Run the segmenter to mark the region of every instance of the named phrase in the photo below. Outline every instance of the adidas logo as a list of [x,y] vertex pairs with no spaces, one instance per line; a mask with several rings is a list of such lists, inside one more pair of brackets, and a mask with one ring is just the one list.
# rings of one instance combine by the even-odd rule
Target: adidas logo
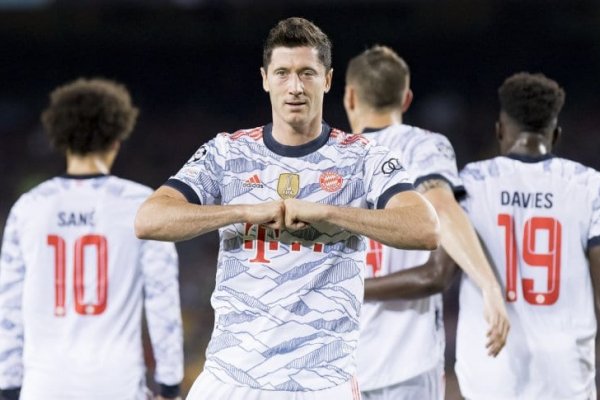
[[258,188],[263,188],[264,186],[260,180],[260,178],[256,174],[246,180],[243,184],[243,187]]

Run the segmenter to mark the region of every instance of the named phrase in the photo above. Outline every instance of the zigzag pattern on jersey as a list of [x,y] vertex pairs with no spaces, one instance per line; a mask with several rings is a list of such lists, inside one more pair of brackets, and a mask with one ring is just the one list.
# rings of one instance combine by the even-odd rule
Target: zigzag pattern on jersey
[[[332,225],[316,224],[304,230],[293,232],[282,231],[277,238],[272,231],[237,224],[221,228],[220,233],[221,243],[215,290],[211,302],[215,310],[216,324],[207,352],[205,368],[225,382],[272,390],[318,390],[338,385],[348,380],[354,372],[353,352],[358,342],[358,317],[362,296],[363,251],[367,248],[364,239]],[[364,159],[368,157],[377,178],[384,175],[376,165],[389,151],[382,147],[373,148],[371,142],[360,135],[347,135],[341,131],[333,130],[327,143],[317,151],[302,157],[283,157],[266,147],[260,135],[262,127],[217,137],[207,145],[206,155],[194,164],[185,166],[177,177],[196,189],[204,204],[211,204],[220,199],[222,204],[240,204],[257,203],[281,199],[277,191],[281,174],[298,174],[301,180],[295,198],[328,204],[348,204],[365,207],[367,190],[377,192],[393,181],[390,176],[373,184],[375,180],[365,181]],[[343,176],[343,187],[335,193],[324,191],[320,185],[320,177],[329,170]],[[243,184],[254,176],[258,177],[262,186]]]
[[[4,387],[21,386],[23,373],[23,323],[31,325],[31,314],[22,311],[22,303],[28,301],[23,292],[26,267],[22,256],[23,250],[32,251],[31,257],[37,257],[30,243],[45,243],[47,234],[56,232],[49,220],[58,210],[72,208],[80,204],[94,205],[96,213],[96,228],[100,229],[107,225],[100,216],[110,204],[119,204],[119,216],[132,218],[138,206],[151,193],[151,189],[137,183],[111,176],[104,176],[90,179],[72,179],[57,177],[44,182],[22,196],[13,208],[7,221],[1,258],[2,282],[0,289],[3,307],[0,322],[0,332],[3,338],[0,354],[1,381]],[[182,342],[172,338],[182,331],[176,328],[168,316],[178,313],[178,288],[163,278],[177,268],[173,244],[154,242],[140,242],[131,234],[132,241],[123,245],[137,252],[138,245],[147,250],[139,258],[143,270],[139,271],[137,266],[132,264],[136,279],[143,279],[136,273],[141,272],[150,279],[144,281],[147,319],[152,334],[154,353],[157,360],[157,376],[162,381],[179,381],[182,364],[176,356],[182,354],[176,347]],[[34,224],[45,230],[30,237],[23,234],[25,228]],[[41,291],[38,298],[44,300],[46,293],[36,286],[35,292]],[[122,336],[113,348],[128,349],[122,345]],[[175,297],[169,298],[164,295],[165,291],[175,292]],[[110,358],[110,347],[100,343],[101,348],[108,348],[108,358]],[[135,334],[131,334],[134,344],[132,353],[135,354]],[[42,366],[38,358],[30,363]],[[126,309],[117,302],[114,306],[118,309]],[[54,343],[59,350],[63,348],[62,343]],[[136,373],[126,366],[128,374]],[[61,365],[61,360],[54,360],[55,365]],[[38,265],[40,261],[34,260],[32,267]],[[171,271],[164,267],[168,264],[173,267]],[[159,271],[147,271],[154,266]],[[171,250],[163,253],[164,246]],[[72,318],[74,311],[66,314]],[[30,340],[40,333],[33,333]],[[40,307],[34,304],[37,313]],[[120,251],[108,252],[114,255]],[[152,243],[148,248],[145,243]],[[64,324],[73,325],[71,321]],[[134,312],[132,307],[127,309]]]
[[[231,307],[225,312],[220,313],[216,330],[207,350],[207,367],[218,376],[225,374],[240,383],[257,388],[277,390],[308,390],[303,384],[304,376],[322,376],[331,384],[341,384],[351,376],[342,369],[345,363],[336,368],[336,360],[345,360],[357,344],[353,341],[349,341],[342,335],[358,330],[358,320],[349,316],[356,315],[361,301],[338,284],[359,275],[362,267],[349,257],[334,265],[327,265],[326,257],[301,264],[280,274],[272,270],[262,276],[259,294],[242,293],[229,286],[236,286],[231,280],[256,271],[243,265],[239,260],[232,258],[225,260],[222,267],[224,273],[218,277],[218,293],[228,293]],[[238,365],[234,366],[222,360],[220,354],[234,347],[238,353],[241,346],[245,354],[244,370]],[[278,338],[278,332],[286,326],[288,332],[295,332],[294,337],[284,336]],[[288,377],[277,385],[272,381],[274,373],[280,377]],[[266,327],[259,332],[251,328],[257,326]],[[289,360],[289,354],[300,354]],[[270,347],[264,343],[276,343]],[[306,282],[306,276],[313,277]],[[347,312],[349,306],[354,312]],[[265,280],[273,281],[269,285]],[[285,285],[291,286],[286,291]]]
[[364,146],[370,142],[368,138],[361,134],[357,134],[347,133],[334,128],[330,134],[330,139],[334,140],[341,146],[348,146],[354,143],[359,143]]
[[[153,336],[153,352],[156,360],[159,360],[162,378],[177,381],[181,370],[181,359],[175,355],[184,356],[181,352],[182,327],[171,316],[178,314],[180,309],[178,294],[179,290],[175,279],[168,279],[177,273],[177,255],[170,243],[147,241],[142,244],[144,273],[144,286],[146,319]],[[172,296],[165,296],[168,292]]]
[[[557,157],[553,157],[533,164],[529,167],[536,169],[545,174],[559,176],[566,181],[579,185],[585,186],[594,193],[592,203],[592,210],[596,211],[600,210],[600,180],[598,172],[580,163],[570,160]],[[506,157],[497,157],[491,160],[470,163],[461,171],[461,176],[466,180],[482,181],[490,177],[498,177],[504,174],[511,174],[515,173],[520,162]],[[592,225],[596,226],[600,220],[600,213],[592,220]]]
[[248,137],[256,141],[262,139],[263,133],[263,127],[255,127],[257,128],[246,129],[242,129],[235,132],[231,134],[229,134],[229,138],[232,140],[237,140],[243,137]]
[[[255,153],[255,157],[251,159],[247,147],[231,146],[230,153],[235,157],[227,161],[227,168],[236,174],[223,180],[222,200],[224,204],[251,192],[253,197],[263,201],[274,200],[268,197],[261,197],[261,191],[255,191],[253,187],[244,184],[248,174],[253,174],[259,171],[263,171],[269,168],[274,168],[280,165],[283,170],[302,175],[312,171],[321,172],[317,164],[307,162],[302,170],[297,170],[286,163],[285,158],[272,153],[266,154]],[[357,199],[361,198],[365,193],[364,181],[358,177],[356,164],[336,167],[336,172],[343,176],[352,176],[356,178],[346,183],[346,190],[324,194],[318,181],[310,183],[304,181],[297,198],[305,198],[312,194],[321,193],[327,196],[322,201],[328,204],[348,204]],[[261,176],[262,183],[266,186],[273,188],[277,188],[277,180],[267,180]],[[202,174],[198,179],[199,184],[214,186],[216,181],[206,182],[207,178]],[[305,158],[321,162],[328,159],[324,157],[310,157]],[[346,153],[343,157],[351,157]],[[345,149],[345,153],[350,152]]]
[[454,187],[463,185],[458,177],[458,173],[455,162],[455,158],[450,159],[443,152],[439,151],[439,147],[444,147],[454,153],[451,145],[447,138],[443,135],[420,128],[408,125],[399,125],[390,127],[378,132],[373,132],[365,134],[370,138],[374,138],[377,143],[381,144],[401,153],[401,163],[411,171],[415,179],[433,174],[441,174],[452,183]]
[[[553,157],[539,162],[533,163],[531,167],[548,174],[556,174],[564,179],[571,180],[575,179],[579,184],[586,185],[588,180],[592,175],[593,169],[574,161],[557,157]],[[465,167],[460,174],[466,178],[470,177],[474,180],[480,181],[490,177],[496,177],[517,171],[514,162],[521,162],[510,158],[501,156],[489,160],[469,163]]]

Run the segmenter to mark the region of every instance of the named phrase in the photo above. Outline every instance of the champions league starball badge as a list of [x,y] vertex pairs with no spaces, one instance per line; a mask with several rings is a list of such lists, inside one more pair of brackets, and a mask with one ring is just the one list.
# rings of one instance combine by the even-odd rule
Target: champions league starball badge
[[285,199],[294,198],[298,195],[299,191],[299,186],[300,178],[299,174],[285,173],[280,174],[277,186],[277,191],[281,198]]
[[208,149],[206,145],[202,145],[194,154],[188,161],[187,164],[193,163],[198,161],[204,158],[208,152]]

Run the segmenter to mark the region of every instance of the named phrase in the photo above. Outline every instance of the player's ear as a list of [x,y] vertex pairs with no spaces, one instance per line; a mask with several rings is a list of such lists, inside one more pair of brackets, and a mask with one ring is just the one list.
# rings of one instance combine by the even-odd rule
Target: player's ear
[[263,66],[262,68],[261,66],[260,70],[262,78],[262,83],[263,89],[265,92],[269,92],[269,87],[267,77],[267,73]]
[[502,125],[500,121],[498,119],[495,124],[495,129],[496,137],[499,142],[501,142],[503,138]]
[[413,93],[411,89],[409,88],[406,92],[404,96],[401,108],[402,113],[406,112],[412,103],[414,94]]
[[355,109],[356,105],[356,92],[354,88],[350,85],[347,84],[345,87],[343,102],[344,102],[344,107],[347,112],[349,111],[353,111]]
[[333,68],[330,68],[329,71],[326,72],[325,77],[325,93],[328,93],[331,87],[332,81],[333,72]]
[[552,147],[555,147],[560,137],[562,132],[562,128],[559,126],[557,126],[554,130],[552,134]]

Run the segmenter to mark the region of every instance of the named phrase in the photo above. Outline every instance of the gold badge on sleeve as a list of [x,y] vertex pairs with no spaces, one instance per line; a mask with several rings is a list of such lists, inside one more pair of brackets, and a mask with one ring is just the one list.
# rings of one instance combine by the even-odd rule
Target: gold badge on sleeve
[[296,197],[299,192],[299,187],[300,179],[299,174],[287,173],[280,174],[277,187],[277,191],[281,198],[285,199],[292,198]]

